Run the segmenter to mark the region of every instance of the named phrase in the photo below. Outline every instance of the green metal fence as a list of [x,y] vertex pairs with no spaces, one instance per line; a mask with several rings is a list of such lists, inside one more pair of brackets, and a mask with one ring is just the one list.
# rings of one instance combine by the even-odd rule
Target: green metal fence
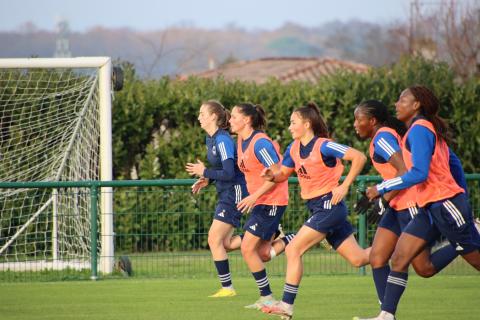
[[[126,181],[32,182],[0,183],[0,188],[17,189],[46,189],[77,197],[79,192],[90,194],[90,237],[89,241],[91,248],[98,248],[97,243],[100,238],[98,228],[99,219],[97,207],[102,187],[113,187],[114,212],[105,212],[101,214],[114,214],[114,234],[108,235],[114,238],[115,254],[114,260],[118,261],[120,256],[128,256],[132,263],[135,277],[205,277],[216,276],[208,248],[207,237],[215,206],[216,196],[214,187],[209,187],[196,197],[191,194],[190,187],[194,180],[188,179],[173,180]],[[99,274],[98,263],[102,258],[99,250],[90,250],[89,269],[69,268],[53,270],[46,267],[40,271],[34,272],[27,267],[13,270],[1,266],[7,259],[0,255],[0,280],[45,280],[103,278],[124,276],[116,267],[112,274]],[[350,266],[346,261],[333,251],[318,245],[304,256],[305,275],[328,274],[369,274],[369,267],[358,269]],[[357,215],[352,208],[359,195],[355,190],[381,180],[374,176],[359,176],[346,200],[351,212],[349,219],[357,229],[356,237],[363,247],[367,247],[373,239],[376,224],[365,215]],[[298,182],[295,178],[289,180],[290,195],[289,206],[281,222],[285,233],[297,231],[309,215],[299,195]],[[469,174],[467,178],[472,206],[475,214],[479,217],[480,201],[479,187],[480,174]],[[229,253],[232,276],[244,276],[250,274],[241,256],[240,251]],[[458,258],[441,273],[448,274],[476,274],[475,270]],[[266,264],[269,275],[283,276],[285,272],[285,260],[283,254]],[[27,253],[15,259],[17,264],[25,264],[32,263]],[[51,230],[46,229],[33,235],[39,237],[51,238]],[[0,238],[0,247],[4,246],[5,238],[3,234]],[[44,215],[53,215],[51,211],[46,211]],[[54,259],[47,254],[43,259]],[[237,233],[243,232],[240,228]]]

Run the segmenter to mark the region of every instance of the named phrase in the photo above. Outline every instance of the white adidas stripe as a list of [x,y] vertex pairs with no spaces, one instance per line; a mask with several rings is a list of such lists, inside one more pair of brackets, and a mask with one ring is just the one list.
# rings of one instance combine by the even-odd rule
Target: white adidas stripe
[[224,161],[227,159],[227,155],[224,142],[222,142],[219,144],[218,145],[221,157],[221,160]]
[[401,286],[406,287],[407,283],[407,281],[403,279],[395,277],[389,276],[388,277],[387,282],[388,282]]
[[289,286],[285,286],[284,289],[285,292],[294,293],[292,294],[297,294],[298,292],[298,288],[296,288]]
[[378,191],[385,189],[384,182],[380,182],[382,183],[377,184],[377,186],[376,186]]
[[404,287],[406,287],[406,283],[398,281],[392,280],[389,279],[387,282],[393,284]]
[[454,203],[449,200],[448,201],[451,205],[454,210],[458,215],[462,222],[462,224],[465,224],[466,223],[462,214],[459,210],[454,204]]
[[242,197],[241,193],[241,189],[240,185],[234,185],[236,197],[235,202],[236,204],[240,202]]
[[402,184],[403,181],[402,181],[401,177],[397,177],[395,178],[394,178],[387,180],[383,182],[383,189],[391,188],[391,187]]
[[332,142],[327,142],[327,147],[337,151],[343,154],[348,150],[348,147],[346,147],[342,145]]
[[384,138],[382,138],[378,140],[378,145],[390,156],[392,156],[395,152],[395,151],[388,143]]
[[461,221],[457,214],[450,206],[447,202],[446,200],[443,204],[443,205],[455,221],[456,224],[459,228],[461,225]]
[[265,148],[262,148],[260,151],[260,153],[263,159],[268,165],[269,167],[273,165],[274,163],[273,159],[270,156]]
[[265,278],[264,281],[257,281],[257,286],[260,288],[264,287],[269,285],[268,279]]
[[416,213],[415,214],[414,209],[413,207],[409,207],[408,209],[411,219],[413,219]]
[[459,227],[465,224],[465,221],[462,215],[452,202],[449,200],[448,200],[443,203],[444,206],[454,219],[455,220],[458,227]]
[[226,276],[223,276],[225,277],[219,275],[219,277],[220,281],[224,282],[230,280],[231,280],[231,278],[230,274]]
[[272,207],[269,212],[269,216],[275,216],[277,211],[277,206],[275,205],[273,206]]

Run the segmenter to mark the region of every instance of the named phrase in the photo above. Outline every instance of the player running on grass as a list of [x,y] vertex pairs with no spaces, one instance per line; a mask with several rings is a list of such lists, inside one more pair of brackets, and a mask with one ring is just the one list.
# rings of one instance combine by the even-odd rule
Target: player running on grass
[[[306,204],[311,215],[301,228],[286,249],[287,269],[283,296],[282,300],[262,308],[262,312],[279,315],[284,319],[290,319],[293,314],[293,307],[303,273],[302,256],[313,246],[326,238],[327,240],[338,253],[354,266],[358,267],[368,264],[370,248],[364,249],[359,246],[353,235],[353,228],[347,220],[348,210],[343,199],[346,195],[350,186],[365,164],[366,158],[362,153],[355,149],[335,142],[330,139],[327,127],[317,107],[313,102],[298,108],[292,112],[289,129],[294,140],[289,146],[285,153],[282,165],[275,165],[264,171],[264,178],[282,185],[295,170],[298,176],[301,192],[301,197],[306,200]],[[340,159],[351,161],[351,168],[343,183],[339,184],[344,168]]]
[[442,235],[446,237],[464,259],[476,269],[480,271],[480,236],[475,227],[472,212],[463,188],[457,184],[449,168],[448,127],[444,121],[438,116],[439,108],[439,101],[432,91],[423,86],[412,86],[403,91],[395,105],[398,119],[409,128],[402,141],[402,153],[408,171],[401,176],[386,180],[374,187],[370,187],[367,191],[368,198],[373,199],[393,190],[401,190],[414,186],[416,190],[416,201],[421,210],[407,226],[400,236],[391,259],[391,269],[388,278],[380,314],[372,320],[395,320],[396,309],[407,284],[408,276],[408,267],[417,254],[423,250],[427,244],[423,238],[418,236],[423,231],[428,233],[432,225],[438,229]]
[[[403,160],[400,147],[402,137],[406,131],[406,127],[401,121],[390,115],[387,108],[382,102],[375,100],[370,100],[360,103],[355,109],[354,115],[355,119],[354,124],[357,135],[362,139],[371,139],[369,152],[372,163],[383,179],[387,180],[404,174],[407,170]],[[379,301],[383,302],[385,289],[390,271],[389,261],[401,232],[419,211],[415,201],[416,188],[413,187],[399,191],[394,191],[384,195],[385,200],[389,200],[387,208],[382,215],[374,238],[370,255],[370,264],[372,268],[372,273]],[[423,277],[430,277],[439,272],[452,261],[456,258],[458,254],[453,246],[447,245],[430,255],[430,248],[426,248],[412,260],[412,264],[417,274]],[[450,169],[455,172],[454,176],[459,176],[464,178],[463,171],[456,156],[451,152],[450,162],[454,164]],[[425,234],[427,243],[440,237],[439,233],[433,229],[431,234]],[[465,179],[460,179],[462,187],[466,188]]]
[[254,303],[245,307],[247,308],[258,309],[274,301],[270,287],[264,263],[266,261],[283,251],[288,242],[293,238],[293,233],[272,243],[272,238],[277,230],[288,203],[288,181],[278,184],[266,181],[259,175],[263,170],[281,162],[281,156],[278,149],[273,142],[263,131],[266,126],[265,112],[261,106],[245,103],[236,105],[232,110],[232,116],[230,120],[231,130],[238,135],[237,148],[239,169],[245,174],[249,195],[236,206],[245,213],[251,212],[249,217],[244,226],[245,233],[241,246],[242,254],[255,280],[260,292],[260,298]]
[[189,174],[200,177],[192,187],[192,191],[195,195],[211,181],[215,181],[218,199],[213,220],[208,235],[208,242],[222,288],[209,297],[219,298],[235,296],[236,292],[232,284],[227,251],[239,249],[241,244],[241,236],[233,236],[234,228],[239,227],[242,213],[235,207],[247,194],[245,177],[236,164],[237,156],[234,142],[228,132],[230,115],[220,102],[210,100],[201,105],[198,118],[201,126],[206,132],[207,158],[211,167],[207,168],[199,159],[196,163],[187,163],[186,170]]

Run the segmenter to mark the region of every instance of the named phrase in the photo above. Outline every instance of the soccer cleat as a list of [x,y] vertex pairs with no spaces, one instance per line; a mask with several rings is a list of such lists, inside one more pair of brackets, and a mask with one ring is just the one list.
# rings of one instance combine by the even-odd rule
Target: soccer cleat
[[132,266],[130,259],[126,256],[121,256],[119,259],[118,264],[118,268],[122,271],[125,276],[131,276],[133,275],[133,271]]
[[262,296],[254,303],[250,305],[245,306],[245,308],[249,309],[253,309],[260,310],[264,307],[267,306],[274,304],[276,301],[271,294],[268,296]]
[[333,248],[329,242],[328,242],[326,238],[324,238],[321,242],[320,240],[320,245],[326,249],[327,250],[332,250]]
[[216,298],[231,297],[236,296],[236,292],[233,288],[229,288],[223,287],[222,288],[218,290],[215,294],[208,296],[212,298]]
[[261,310],[262,312],[267,313],[272,315],[276,315],[280,316],[280,318],[284,320],[288,320],[292,319],[293,315],[293,306],[280,301],[277,302],[272,304],[271,305],[262,307]]
[[278,226],[278,228],[274,236],[273,240],[279,239],[285,237],[285,235],[283,231],[283,229],[280,223]]
[[377,317],[371,318],[365,318],[353,317],[353,319],[351,320],[396,320],[395,316],[392,314],[385,311],[381,311],[379,315]]

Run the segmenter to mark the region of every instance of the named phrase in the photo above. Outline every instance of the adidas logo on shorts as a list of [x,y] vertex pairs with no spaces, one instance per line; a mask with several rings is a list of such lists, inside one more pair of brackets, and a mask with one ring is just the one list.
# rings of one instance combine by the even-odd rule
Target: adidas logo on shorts
[[218,216],[223,217],[224,217],[225,210],[222,210],[218,215]]
[[257,224],[255,224],[249,227],[249,228],[253,230],[254,231],[256,231]]

